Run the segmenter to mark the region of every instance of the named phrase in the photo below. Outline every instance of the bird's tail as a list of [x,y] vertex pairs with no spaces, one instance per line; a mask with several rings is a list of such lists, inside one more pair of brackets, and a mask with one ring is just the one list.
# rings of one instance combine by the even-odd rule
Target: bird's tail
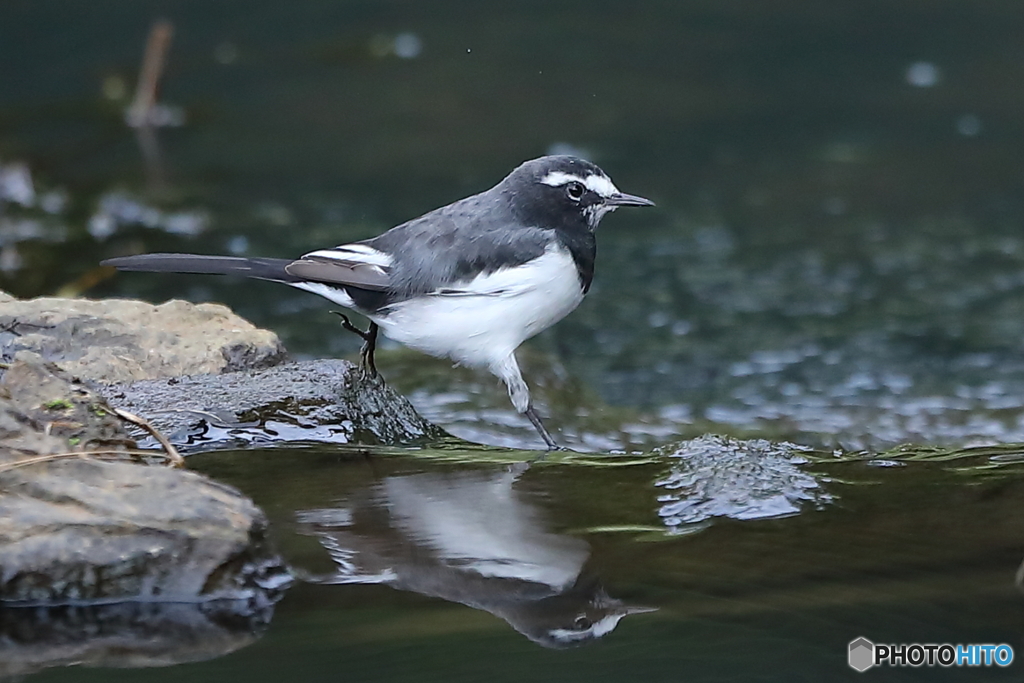
[[199,274],[216,274],[233,275],[289,283],[301,280],[285,272],[285,267],[293,261],[286,259],[254,258],[164,253],[153,253],[113,258],[102,261],[101,265],[111,266],[123,271],[164,272]]

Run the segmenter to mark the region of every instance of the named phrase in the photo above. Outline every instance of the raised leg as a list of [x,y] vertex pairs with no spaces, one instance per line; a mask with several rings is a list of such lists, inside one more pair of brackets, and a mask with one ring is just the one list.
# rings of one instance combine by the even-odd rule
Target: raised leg
[[511,354],[491,367],[491,371],[500,378],[507,386],[510,399],[517,412],[525,415],[530,421],[544,441],[548,450],[561,450],[541,421],[532,404],[528,387],[523,378],[514,354]]
[[360,351],[360,365],[362,370],[371,377],[377,377],[378,373],[375,366],[374,353],[379,330],[378,325],[371,321],[368,328],[365,332],[354,325],[345,313],[338,311],[330,311],[341,318],[343,328],[357,335],[364,341]]

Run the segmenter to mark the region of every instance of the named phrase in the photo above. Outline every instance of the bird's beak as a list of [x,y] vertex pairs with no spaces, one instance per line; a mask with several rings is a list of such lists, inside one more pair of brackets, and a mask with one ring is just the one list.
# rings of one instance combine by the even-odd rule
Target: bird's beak
[[648,199],[641,197],[624,193],[618,192],[613,194],[605,199],[605,204],[613,207],[626,206],[655,206],[654,202]]

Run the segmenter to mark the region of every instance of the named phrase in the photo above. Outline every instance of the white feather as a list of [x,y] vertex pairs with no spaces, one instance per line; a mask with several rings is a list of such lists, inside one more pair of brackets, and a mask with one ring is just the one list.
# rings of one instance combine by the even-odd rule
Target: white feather
[[289,282],[288,284],[294,287],[317,294],[341,306],[352,309],[356,307],[354,302],[345,290],[339,287],[334,287],[324,283],[314,282]]
[[615,185],[605,176],[598,174],[591,174],[584,177],[560,171],[552,171],[542,178],[539,182],[555,187],[563,185],[573,181],[581,183],[590,190],[605,198],[609,197],[619,192]]
[[589,640],[597,639],[605,635],[613,630],[621,619],[625,616],[625,613],[614,613],[605,616],[594,623],[590,628],[579,631],[575,631],[567,629],[553,629],[549,630],[549,635],[556,640],[565,643],[571,643]]
[[618,189],[606,176],[594,174],[588,176],[584,181],[584,185],[591,190],[603,197],[607,198],[619,193]]
[[378,270],[390,267],[392,260],[392,256],[364,244],[345,244],[331,249],[319,250],[308,253],[302,258],[312,258],[334,260],[347,264],[361,264],[376,266]]
[[432,295],[399,302],[381,310],[373,319],[391,339],[434,356],[450,358],[461,364],[489,368],[503,362],[524,341],[556,323],[577,307],[582,300],[583,293],[576,267],[569,253],[561,247],[552,244],[542,256],[526,264],[481,275]]

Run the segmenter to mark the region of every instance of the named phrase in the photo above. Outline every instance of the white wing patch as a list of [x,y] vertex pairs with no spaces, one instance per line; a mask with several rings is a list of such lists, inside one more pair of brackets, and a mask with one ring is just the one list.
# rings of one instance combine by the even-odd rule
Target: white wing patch
[[305,254],[303,258],[334,260],[350,265],[360,264],[374,267],[383,274],[392,262],[392,256],[364,244],[344,244],[331,249],[319,250]]
[[584,178],[574,174],[567,173],[560,171],[552,171],[543,177],[539,182],[555,187],[561,186],[573,181],[579,182],[592,191],[605,198],[619,193],[619,191],[608,177],[598,174],[590,174]]

